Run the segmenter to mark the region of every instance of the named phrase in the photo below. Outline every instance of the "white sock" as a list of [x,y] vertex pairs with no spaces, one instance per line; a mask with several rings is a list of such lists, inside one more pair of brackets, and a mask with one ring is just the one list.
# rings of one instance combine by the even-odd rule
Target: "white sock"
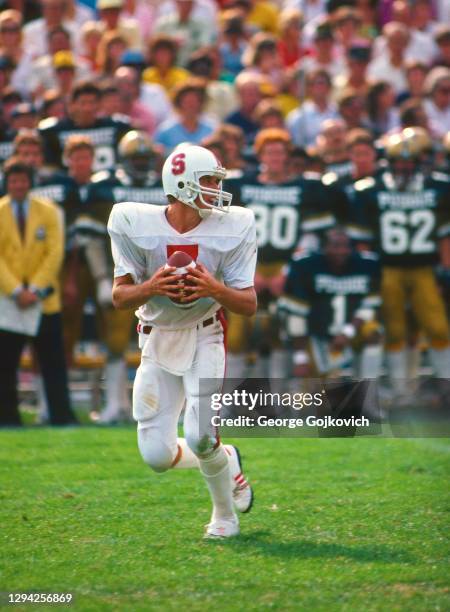
[[126,364],[124,358],[119,358],[107,362],[105,370],[106,398],[106,405],[101,414],[101,419],[110,420],[117,419],[120,415],[121,405],[124,398],[124,386],[126,382]]
[[37,403],[38,413],[38,420],[41,424],[49,421],[49,411],[47,399],[42,374],[35,374],[35,387]]
[[[199,468],[200,464],[199,459],[192,451],[184,438],[177,438],[178,454],[180,455],[176,463],[173,467],[175,469],[186,469]],[[230,466],[230,477],[234,485],[232,458],[232,445],[222,445],[225,450]],[[237,476],[238,474],[235,470]]]
[[233,353],[227,353],[226,360],[226,378],[231,379],[241,379],[247,377],[248,370],[247,359],[245,354]]
[[429,352],[431,364],[435,375],[439,378],[446,378],[450,379],[450,348],[440,349],[441,350],[430,348]]
[[233,508],[232,494],[230,484],[230,472],[228,456],[222,445],[217,448],[206,458],[199,458],[200,469],[206,481],[211,497],[213,504],[213,512],[211,520],[236,518]]
[[404,349],[397,351],[386,351],[386,358],[389,378],[394,392],[401,394],[405,394],[407,391],[407,365],[406,350]]
[[177,438],[178,451],[179,457],[173,468],[178,469],[182,469],[197,468],[200,466],[198,457],[192,452],[184,438]]
[[368,345],[362,351],[359,360],[359,369],[358,374],[361,379],[372,379],[380,377],[381,366],[383,354],[381,345]]

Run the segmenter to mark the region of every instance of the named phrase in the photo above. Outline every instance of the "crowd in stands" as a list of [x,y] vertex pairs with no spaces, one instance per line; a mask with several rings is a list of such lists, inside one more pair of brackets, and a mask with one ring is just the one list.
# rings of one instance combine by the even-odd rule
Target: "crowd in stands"
[[[108,213],[117,198],[113,189],[132,185],[141,201],[162,204],[160,172],[165,155],[184,142],[210,147],[226,168],[236,204],[247,205],[240,182],[248,174],[261,172],[261,185],[281,184],[315,172],[321,178],[334,172],[338,181],[350,177],[348,183],[378,172],[387,140],[409,128],[420,128],[430,138],[425,152],[432,169],[449,175],[450,125],[450,1],[441,0],[97,0],[96,5],[75,0],[2,0],[0,7],[0,160],[5,198],[0,201],[0,209],[15,201],[8,180],[29,167],[27,195],[54,202],[65,215],[65,255],[59,256],[56,274],[62,278],[62,321],[72,326],[71,306],[89,295],[106,314],[107,326],[126,325],[125,337],[106,340],[111,384],[103,421],[115,421],[127,406],[127,399],[118,400],[118,389],[124,388],[123,352],[129,342],[133,317],[109,324],[108,285],[100,283],[112,275],[109,256],[102,260],[101,247],[88,249],[80,236],[97,236],[96,224],[106,225]],[[11,217],[3,216],[0,229],[0,274],[5,274],[10,224],[19,223],[20,205]],[[355,143],[364,143],[379,156],[374,166],[355,174]],[[15,285],[0,279],[0,297],[35,288],[32,278]],[[69,405],[62,416],[50,405],[50,422],[75,422]],[[17,413],[11,408],[18,400],[10,391],[10,417],[0,417],[0,424],[19,424]],[[70,366],[75,341],[65,329],[66,358]],[[448,320],[447,329],[439,332],[440,349],[447,350]],[[81,290],[80,267],[88,268],[90,277]],[[346,217],[333,209],[334,224],[346,225]],[[266,144],[283,143],[283,152],[273,148],[263,157]],[[289,245],[284,266],[298,245]],[[0,332],[0,354],[8,343]],[[44,305],[55,296],[38,295]],[[272,298],[279,298],[282,288],[272,290]],[[243,367],[244,361],[236,357],[236,371]],[[268,289],[259,275],[262,294]],[[59,332],[53,331],[53,341],[59,342]],[[112,195],[103,196],[104,183]],[[50,404],[49,384],[46,379],[47,400]],[[55,301],[51,314],[60,313]],[[123,140],[130,131],[135,135],[128,141]],[[135,156],[135,167],[126,165]],[[276,170],[277,154],[282,165]],[[99,214],[99,200],[105,204]]]

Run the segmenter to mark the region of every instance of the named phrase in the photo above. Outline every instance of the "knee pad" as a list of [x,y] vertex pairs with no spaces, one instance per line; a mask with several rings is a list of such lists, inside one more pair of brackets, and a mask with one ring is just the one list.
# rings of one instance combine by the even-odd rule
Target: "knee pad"
[[152,365],[143,360],[137,370],[133,387],[133,417],[136,421],[141,422],[148,421],[156,416],[160,410],[159,385],[158,379],[153,372]]
[[176,455],[165,443],[156,436],[157,435],[150,428],[138,430],[138,444],[141,456],[146,464],[154,471],[160,473],[167,471],[171,467]]

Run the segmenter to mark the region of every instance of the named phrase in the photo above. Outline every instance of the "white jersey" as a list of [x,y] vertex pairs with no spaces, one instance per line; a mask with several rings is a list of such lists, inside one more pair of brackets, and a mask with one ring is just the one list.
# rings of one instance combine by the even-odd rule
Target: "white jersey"
[[[193,258],[203,264],[210,273],[229,287],[241,289],[253,286],[257,254],[255,220],[251,210],[231,205],[228,213],[214,211],[194,228],[180,235],[169,223],[165,215],[167,207],[131,202],[123,202],[113,206],[108,224],[115,266],[114,277],[130,274],[137,284],[149,279],[161,266],[166,264],[168,258],[174,251],[181,250],[188,252]],[[200,321],[210,316],[221,307],[213,298],[201,298],[188,308],[178,306],[166,296],[154,296],[135,312],[141,323],[166,329],[180,329],[193,327]]]

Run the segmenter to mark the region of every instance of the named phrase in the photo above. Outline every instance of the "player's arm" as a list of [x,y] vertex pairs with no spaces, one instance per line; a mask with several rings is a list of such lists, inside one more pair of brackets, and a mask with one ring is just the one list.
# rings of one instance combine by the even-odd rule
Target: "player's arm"
[[197,262],[196,268],[192,269],[186,279],[193,285],[191,286],[185,286],[185,291],[189,291],[191,294],[182,300],[187,303],[198,299],[202,297],[208,297],[212,298],[225,308],[236,314],[241,314],[247,316],[251,316],[255,314],[257,306],[257,301],[256,292],[253,286],[240,289],[229,287],[215,278],[201,263]]
[[256,314],[257,304],[257,298],[254,283],[257,253],[256,236],[256,230],[254,216],[251,211],[240,212],[243,229],[242,238],[238,245],[226,255],[223,267],[223,283],[217,279],[198,261],[196,267],[192,269],[187,277],[190,286],[186,285],[184,290],[190,293],[183,301],[188,302],[204,297],[209,297],[214,299],[222,306],[234,313],[249,316]]
[[114,278],[112,293],[112,299],[114,307],[118,309],[127,309],[136,308],[146,303],[154,296],[159,295],[175,298],[179,297],[179,288],[177,284],[183,277],[173,274],[175,267],[160,267],[151,278],[141,283],[135,283],[131,274],[127,274]]

